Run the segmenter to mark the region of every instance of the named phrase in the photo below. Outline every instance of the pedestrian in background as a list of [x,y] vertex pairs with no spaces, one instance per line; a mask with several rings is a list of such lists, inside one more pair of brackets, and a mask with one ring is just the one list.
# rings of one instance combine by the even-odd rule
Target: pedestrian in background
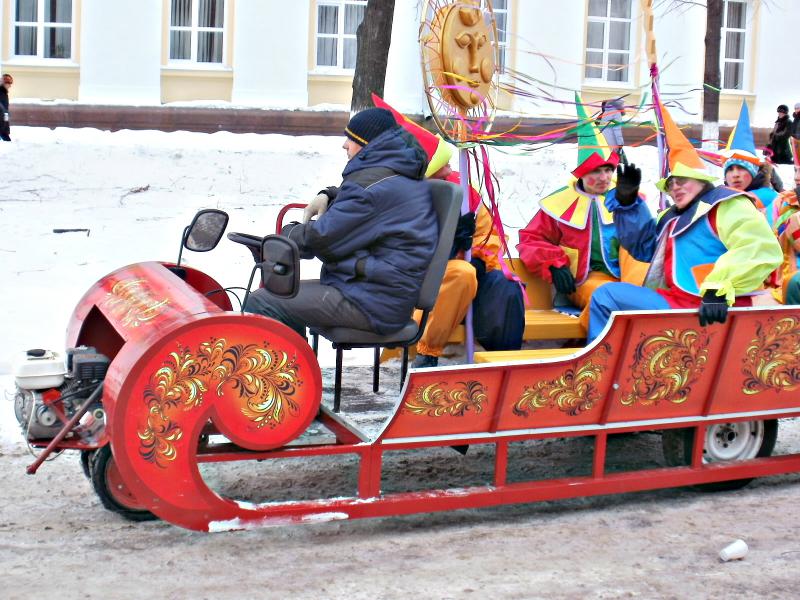
[[10,134],[9,101],[8,91],[13,83],[13,77],[9,74],[2,74],[2,85],[0,85],[0,107],[2,110],[2,120],[0,120],[0,140],[5,141],[11,141]]
[[789,147],[788,141],[791,136],[791,128],[792,124],[788,115],[788,106],[782,104],[778,106],[777,110],[778,116],[769,137],[769,142],[767,147],[771,152],[771,161],[778,164],[792,164],[792,160]]

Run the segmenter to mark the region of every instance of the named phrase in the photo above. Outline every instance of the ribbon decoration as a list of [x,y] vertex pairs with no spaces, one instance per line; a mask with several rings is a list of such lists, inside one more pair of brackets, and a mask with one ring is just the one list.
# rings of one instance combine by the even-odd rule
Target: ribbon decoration
[[[659,179],[666,177],[668,170],[668,164],[667,149],[665,139],[663,114],[661,109],[662,105],[659,88],[659,70],[657,62],[656,40],[654,29],[653,0],[641,0],[642,18],[645,36],[645,49],[650,70],[652,95],[657,131],[657,144],[660,170]],[[664,192],[659,192],[659,211],[668,207]]]

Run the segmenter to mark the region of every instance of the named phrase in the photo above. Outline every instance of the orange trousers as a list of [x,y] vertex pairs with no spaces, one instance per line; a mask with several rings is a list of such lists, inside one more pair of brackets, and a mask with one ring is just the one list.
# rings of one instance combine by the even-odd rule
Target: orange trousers
[[[463,260],[449,260],[445,272],[436,302],[432,311],[430,312],[424,334],[417,344],[417,353],[433,356],[441,356],[448,339],[454,330],[464,319],[468,309],[476,295],[478,286],[475,269],[470,263]],[[416,311],[414,317],[418,323],[421,318],[421,311]]]
[[625,249],[620,248],[619,258],[620,264],[621,278],[619,279],[605,273],[591,271],[585,281],[568,297],[572,303],[582,310],[579,318],[582,326],[588,330],[589,320],[589,304],[593,293],[607,283],[620,281],[637,285],[642,285],[650,264],[635,260]]
[[[478,287],[475,268],[468,262],[458,259],[448,261],[435,305],[429,314],[425,330],[417,345],[409,348],[409,357],[413,358],[417,353],[440,357],[452,332],[464,319],[471,303],[476,296]],[[381,362],[400,356],[401,349],[386,349],[382,351]],[[419,323],[423,312],[417,310],[412,317]]]

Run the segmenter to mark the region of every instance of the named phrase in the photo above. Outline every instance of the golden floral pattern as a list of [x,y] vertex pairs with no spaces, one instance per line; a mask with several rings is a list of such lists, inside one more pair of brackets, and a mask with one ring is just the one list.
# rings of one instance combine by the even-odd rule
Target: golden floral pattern
[[771,318],[764,324],[759,323],[756,329],[756,335],[747,346],[742,371],[746,377],[742,390],[744,394],[752,395],[769,390],[790,390],[800,385],[800,319],[793,317]]
[[702,373],[708,359],[711,337],[708,333],[690,329],[685,330],[670,328],[660,334],[646,337],[643,335],[634,352],[634,361],[629,380],[632,384],[631,391],[621,398],[622,405],[631,406],[637,403],[646,406],[656,405],[662,401],[668,401],[674,404],[681,404],[688,399],[693,384]]
[[162,467],[177,457],[176,443],[184,436],[178,420],[181,411],[189,411],[202,405],[204,395],[215,381],[217,394],[222,394],[226,386],[247,401],[241,409],[242,414],[259,428],[266,426],[273,428],[282,423],[287,414],[297,414],[299,407],[294,398],[297,388],[302,385],[296,360],[284,352],[253,344],[229,346],[224,338],[201,343],[197,351],[193,353],[187,347],[170,353],[161,367],[152,375],[143,395],[148,408],[147,424],[138,434],[140,441],[140,454],[146,460]]
[[478,381],[471,380],[457,383],[458,388],[446,390],[443,383],[435,383],[417,388],[405,403],[404,408],[414,414],[432,417],[440,417],[446,415],[459,417],[464,416],[470,408],[479,414],[483,409],[483,405],[487,400],[487,395],[483,384]]
[[610,345],[604,344],[585,361],[575,368],[570,367],[559,376],[551,380],[540,381],[531,386],[526,386],[512,410],[516,416],[527,417],[538,409],[549,408],[556,408],[570,416],[576,416],[591,409],[600,401],[599,384],[610,353]]
[[113,317],[119,320],[122,327],[137,327],[150,322],[161,314],[170,302],[168,298],[159,299],[153,296],[145,278],[120,280],[116,283],[103,301],[102,306],[109,309]]

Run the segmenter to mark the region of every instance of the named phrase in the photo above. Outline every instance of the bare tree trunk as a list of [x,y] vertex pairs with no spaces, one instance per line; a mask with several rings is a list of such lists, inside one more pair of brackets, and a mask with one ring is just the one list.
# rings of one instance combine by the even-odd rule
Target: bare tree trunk
[[364,18],[357,30],[357,58],[352,87],[353,91],[351,105],[351,111],[356,112],[373,106],[371,99],[371,92],[383,96],[392,28],[395,0],[368,0]]
[[[719,136],[719,90],[721,86],[720,58],[721,42],[721,34],[724,4],[724,0],[707,0],[707,21],[705,39],[705,58],[703,100],[703,127],[702,138],[708,140],[717,140]],[[703,144],[717,150],[716,142],[708,142]]]

